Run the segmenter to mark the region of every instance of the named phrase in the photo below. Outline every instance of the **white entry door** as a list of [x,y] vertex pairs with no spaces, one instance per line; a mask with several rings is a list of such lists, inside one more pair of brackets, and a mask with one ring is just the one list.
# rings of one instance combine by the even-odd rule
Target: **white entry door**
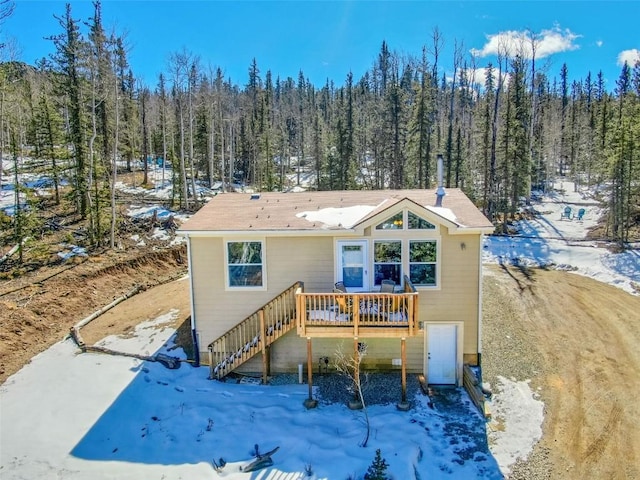
[[349,292],[368,290],[369,284],[367,262],[367,240],[361,241],[337,241],[337,280],[344,282],[345,286]]
[[456,384],[457,348],[457,326],[449,324],[440,325],[432,324],[427,325],[427,361],[428,383],[433,384]]

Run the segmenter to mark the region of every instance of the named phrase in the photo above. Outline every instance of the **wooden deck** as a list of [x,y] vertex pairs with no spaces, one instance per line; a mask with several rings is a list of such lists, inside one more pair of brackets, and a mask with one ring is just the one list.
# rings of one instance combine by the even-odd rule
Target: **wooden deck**
[[402,338],[418,335],[418,293],[406,278],[404,292],[398,293],[306,293],[300,288],[296,293],[297,304],[296,311],[297,332],[299,336],[310,338],[352,338],[356,337],[369,338]]
[[311,338],[397,338],[404,339],[418,334],[418,293],[405,276],[405,291],[397,293],[305,293],[303,282],[296,282],[242,321],[209,344],[210,378],[220,379],[256,355],[262,354],[263,378],[265,384],[270,370],[270,346],[281,337],[295,328],[299,336],[307,339],[309,353]]

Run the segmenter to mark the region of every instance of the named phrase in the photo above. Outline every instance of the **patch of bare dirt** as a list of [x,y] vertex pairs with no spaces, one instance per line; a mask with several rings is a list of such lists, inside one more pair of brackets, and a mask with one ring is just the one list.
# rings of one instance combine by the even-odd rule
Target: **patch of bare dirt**
[[86,344],[92,345],[110,335],[125,335],[133,333],[135,327],[144,321],[154,319],[162,315],[173,313],[175,318],[171,325],[177,329],[186,322],[190,325],[190,307],[189,284],[188,278],[185,276],[179,279],[148,289],[120,303],[82,328],[81,335]]
[[[640,479],[640,411],[637,404],[640,384],[640,298],[613,287],[579,275],[555,271],[533,270],[490,266],[484,281],[484,325],[494,338],[484,338],[484,364],[490,364],[494,374],[500,374],[502,360],[512,355],[511,361],[527,362],[522,372],[532,380],[531,387],[541,395],[546,406],[542,441],[534,448],[543,452],[550,470],[547,478],[578,479],[590,478],[609,479]],[[492,343],[499,343],[500,338],[510,339],[501,353],[498,347],[492,352]]]
[[[66,336],[71,326],[138,286],[148,289],[185,275],[187,271],[186,250],[184,246],[155,250],[147,248],[110,251],[84,259],[74,259],[68,264],[40,268],[31,273],[9,280],[0,280],[0,383],[5,381],[8,376],[16,372],[34,356]],[[136,318],[136,312],[122,314],[127,317]],[[155,300],[149,300],[146,306],[154,304]],[[127,308],[133,308],[135,300]],[[142,299],[139,295],[133,298]]]

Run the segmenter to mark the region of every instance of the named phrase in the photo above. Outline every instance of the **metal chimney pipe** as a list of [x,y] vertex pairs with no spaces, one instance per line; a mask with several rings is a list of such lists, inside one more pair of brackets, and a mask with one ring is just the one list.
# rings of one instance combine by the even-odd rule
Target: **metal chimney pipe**
[[438,207],[442,206],[442,202],[443,198],[446,194],[444,187],[443,174],[443,155],[438,153],[437,158],[437,174],[438,186],[436,192],[437,197],[436,200],[436,206]]

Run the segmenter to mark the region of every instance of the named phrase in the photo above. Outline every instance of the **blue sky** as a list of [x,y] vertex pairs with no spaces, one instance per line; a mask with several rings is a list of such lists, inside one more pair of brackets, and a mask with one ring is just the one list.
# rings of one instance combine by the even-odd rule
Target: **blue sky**
[[[640,1],[516,1],[287,1],[248,1],[102,0],[103,22],[107,30],[126,35],[130,62],[135,75],[154,88],[160,72],[168,73],[170,54],[184,50],[199,57],[204,69],[221,67],[227,77],[240,86],[247,83],[249,65],[255,57],[263,79],[267,70],[271,70],[273,78],[297,77],[300,70],[317,86],[323,85],[327,78],[342,86],[349,71],[358,79],[371,67],[384,39],[391,50],[420,57],[423,46],[432,49],[434,29],[438,28],[443,42],[439,63],[447,73],[451,73],[456,45],[469,59],[474,52],[478,67],[483,67],[490,61],[496,62],[495,51],[528,33],[537,37],[537,65],[553,77],[566,62],[571,79],[582,79],[591,70],[593,77],[601,69],[611,90],[621,70],[621,57],[631,61],[640,55],[640,35],[637,25],[640,14]],[[44,38],[63,31],[54,16],[64,14],[65,1],[16,0],[15,12],[1,25],[0,36],[4,42],[17,46],[17,59],[31,63],[53,51],[52,42]],[[73,17],[84,21],[94,13],[91,1],[71,1]]]

